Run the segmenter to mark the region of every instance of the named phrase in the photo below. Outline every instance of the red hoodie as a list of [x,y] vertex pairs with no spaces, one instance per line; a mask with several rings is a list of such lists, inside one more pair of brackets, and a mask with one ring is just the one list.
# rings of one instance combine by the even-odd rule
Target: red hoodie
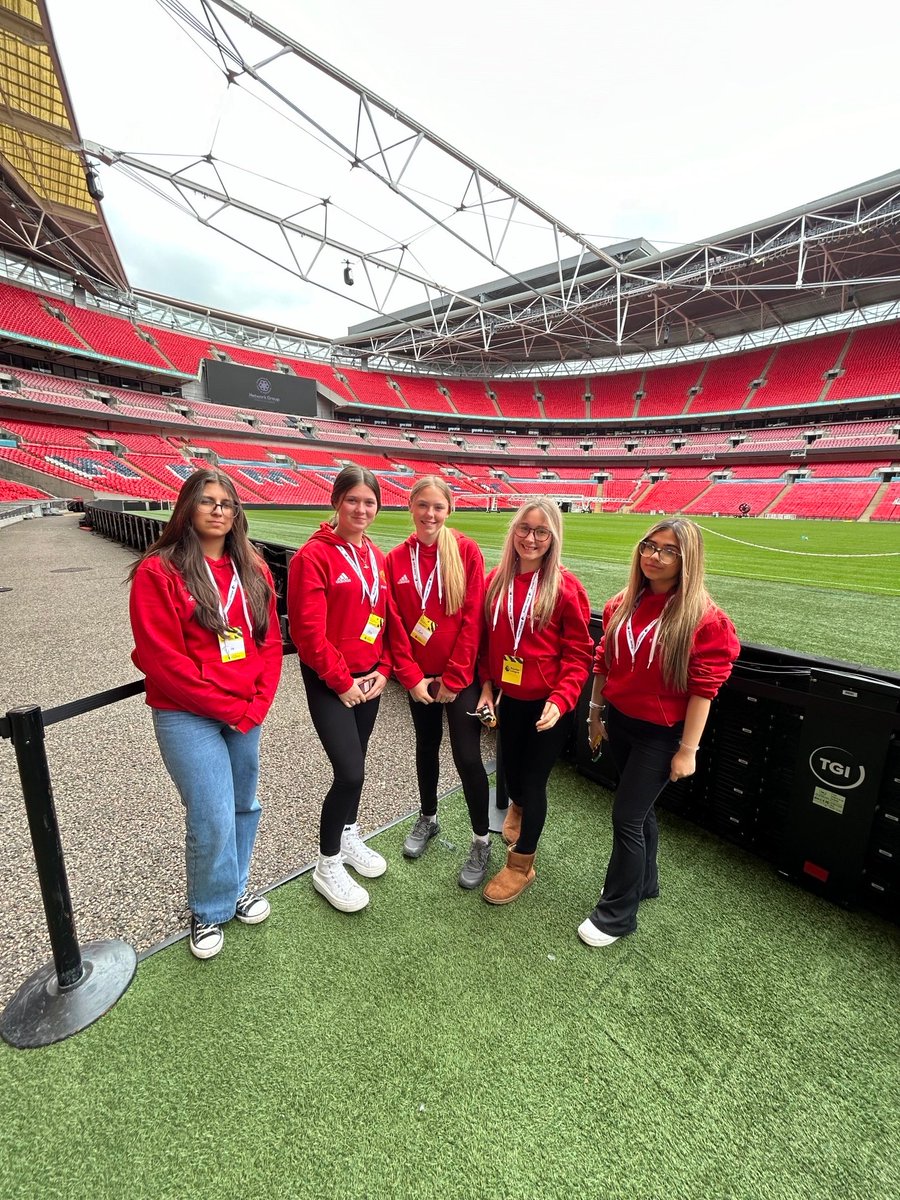
[[[501,592],[496,624],[493,609],[487,615],[479,662],[479,674],[482,682],[489,680],[510,697],[526,700],[545,699],[556,704],[562,714],[574,708],[589,674],[593,646],[589,631],[590,605],[584,586],[570,571],[560,567],[560,584],[557,602],[550,620],[544,628],[531,627],[530,619],[526,622],[518,649],[514,650],[514,632],[509,622],[506,591]],[[514,576],[513,615],[517,625],[532,579],[533,571]],[[515,655],[524,660],[521,684],[501,683],[504,655]],[[496,569],[487,576],[487,589],[496,574]]]
[[[339,695],[351,689],[354,675],[365,674],[376,668],[389,679],[391,668],[384,637],[387,597],[384,555],[367,536],[361,548],[355,547],[338,535],[330,524],[324,522],[290,561],[287,602],[290,632],[301,661],[315,671],[325,684]],[[363,591],[362,581],[371,590],[373,583],[369,552],[374,556],[378,587],[377,601],[374,607]],[[373,641],[363,640],[362,635],[373,612],[382,622]],[[357,574],[354,563],[358,563],[363,579]]]
[[418,546],[420,579],[424,589],[436,564],[438,546],[421,543],[415,533],[388,553],[385,561],[390,593],[388,635],[393,671],[403,687],[410,689],[427,676],[441,676],[447,691],[458,693],[473,682],[483,622],[485,577],[483,557],[476,543],[455,530],[450,530],[459,547],[465,575],[465,595],[460,610],[449,616],[445,612],[440,601],[436,577],[428,596],[424,614],[435,623],[435,630],[425,645],[409,636],[424,611],[414,580],[412,556]]
[[[143,560],[136,571],[130,594],[130,616],[135,645],[131,660],[146,677],[146,703],[154,708],[189,712],[234,726],[243,733],[262,723],[271,705],[281,676],[282,643],[273,590],[267,638],[259,647],[248,630],[240,594],[235,595],[228,613],[229,624],[243,632],[246,658],[223,662],[217,634],[200,625],[194,617],[195,602],[180,574],[155,555]],[[206,559],[224,606],[233,577],[232,559],[226,554],[218,560]],[[264,565],[262,570],[271,586],[272,578]]]
[[[618,628],[618,654],[615,645],[610,646],[609,663],[606,657],[606,636],[602,637],[596,649],[593,673],[607,676],[602,695],[626,716],[669,727],[685,719],[689,696],[694,695],[712,699],[730,675],[733,663],[740,651],[740,644],[730,617],[711,604],[698,626],[689,658],[687,691],[679,692],[663,681],[661,666],[661,648],[659,643],[653,648],[653,633],[649,634],[637,648],[633,664],[624,626]],[[642,593],[632,617],[633,638],[637,642],[641,633],[663,610],[670,593],[653,594],[649,589]],[[604,629],[623,598],[620,593],[606,604],[603,617]]]

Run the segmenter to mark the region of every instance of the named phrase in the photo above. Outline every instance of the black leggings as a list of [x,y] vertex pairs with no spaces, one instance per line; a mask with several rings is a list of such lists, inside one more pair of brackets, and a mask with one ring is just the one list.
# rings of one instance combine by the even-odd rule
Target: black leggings
[[535,726],[547,700],[517,700],[503,694],[497,712],[503,774],[509,799],[523,809],[522,827],[515,851],[522,854],[534,854],[547,816],[547,783],[552,769],[571,734],[574,716],[572,712],[563,714],[553,729],[537,732]]
[[439,777],[439,751],[443,734],[443,715],[446,711],[453,760],[461,780],[473,831],[476,835],[486,836],[489,829],[488,813],[489,787],[481,756],[481,725],[478,719],[467,714],[474,711],[480,694],[480,687],[473,682],[449,704],[421,704],[408,697],[416,738],[416,766],[421,812],[431,817],[437,813],[437,789]]
[[320,853],[329,857],[339,853],[343,829],[357,820],[363,783],[366,751],[378,712],[380,698],[348,708],[311,668],[300,662],[311,719],[333,769],[334,780],[323,801],[320,825]]
[[677,750],[684,723],[666,727],[628,717],[610,705],[606,724],[609,736],[608,751],[620,775],[612,811],[613,847],[604,883],[603,894],[591,916],[592,922],[605,933],[621,937],[636,930],[638,906],[641,900],[656,896],[659,890],[657,860],[658,832],[655,802],[669,780],[672,758]]

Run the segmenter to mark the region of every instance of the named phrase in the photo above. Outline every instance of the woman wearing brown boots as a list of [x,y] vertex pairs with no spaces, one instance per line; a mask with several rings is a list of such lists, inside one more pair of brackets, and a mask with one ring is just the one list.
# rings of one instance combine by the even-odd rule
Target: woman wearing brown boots
[[496,711],[505,779],[510,802],[502,837],[510,846],[506,866],[485,886],[483,897],[490,904],[510,904],[535,879],[534,858],[547,813],[546,787],[550,772],[570,735],[576,703],[589,674],[593,648],[588,629],[590,606],[583,584],[561,564],[562,525],[558,506],[541,496],[525,501],[510,525],[499,566],[487,576],[486,627],[478,670],[483,683],[479,704]]

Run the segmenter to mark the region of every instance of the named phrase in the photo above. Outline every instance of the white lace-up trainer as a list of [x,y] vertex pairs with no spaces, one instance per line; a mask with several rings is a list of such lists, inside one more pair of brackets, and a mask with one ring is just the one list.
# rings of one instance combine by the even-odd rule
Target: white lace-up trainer
[[387,871],[387,863],[383,856],[368,847],[361,837],[358,822],[344,828],[341,841],[341,860],[366,878],[376,878],[381,876]]
[[369,904],[369,894],[347,872],[341,860],[341,855],[325,856],[320,854],[313,872],[312,880],[315,890],[325,897],[332,906],[340,911],[349,913],[359,911]]

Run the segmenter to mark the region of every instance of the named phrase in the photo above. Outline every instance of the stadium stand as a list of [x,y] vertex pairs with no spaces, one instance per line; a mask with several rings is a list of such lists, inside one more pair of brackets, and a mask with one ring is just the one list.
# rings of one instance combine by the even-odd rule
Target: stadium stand
[[879,502],[870,515],[869,519],[875,521],[900,521],[900,483],[892,483],[885,486],[885,490]]
[[842,364],[844,374],[833,382],[828,394],[829,400],[842,400],[872,396],[896,396],[900,391],[900,323],[894,323],[869,329],[858,329],[854,333]]
[[757,516],[762,515],[784,489],[783,481],[754,483],[740,480],[738,481],[714,483],[703,491],[692,501],[684,504],[683,509],[686,513],[709,515],[715,514],[739,516],[741,504],[750,504],[750,515]]
[[751,393],[751,383],[762,375],[773,351],[767,349],[711,360],[699,379],[700,391],[692,397],[686,410],[691,415],[714,412],[718,413],[738,411],[746,405]]
[[454,407],[458,413],[468,416],[483,416],[496,418],[502,415],[495,403],[488,395],[484,383],[465,380],[451,380],[445,382]]
[[591,419],[632,418],[635,414],[637,401],[636,394],[641,388],[643,372],[631,372],[619,374],[608,374],[593,377],[591,384],[592,399],[591,404]]
[[778,406],[812,404],[820,400],[827,391],[830,383],[825,373],[834,368],[839,361],[848,339],[846,334],[840,333],[780,346],[765,373],[763,386],[755,390],[746,408],[769,408]]
[[513,419],[523,419],[531,421],[542,421],[542,413],[535,395],[534,385],[531,381],[505,380],[491,380],[487,385],[489,393],[493,392],[497,406],[503,416]]
[[644,394],[638,404],[638,417],[666,415],[680,415],[685,411],[691,398],[690,389],[697,386],[701,376],[703,363],[691,363],[691,364],[659,368],[645,373]]
[[4,503],[22,500],[41,500],[50,498],[50,494],[35,488],[17,482],[0,479],[0,502]]
[[873,499],[879,487],[878,483],[857,483],[835,482],[822,483],[801,481],[792,485],[770,510],[774,514],[789,514],[800,517],[854,520],[859,518]]
[[537,384],[537,389],[543,398],[543,409],[545,418],[549,420],[572,420],[585,421],[587,413],[585,396],[588,390],[588,381],[584,379],[558,379],[542,381]]
[[75,334],[63,320],[53,315],[49,309],[60,311],[60,303],[56,297],[42,296],[4,282],[0,284],[0,330],[13,336],[28,341],[75,348],[83,353],[88,349],[87,344]]

